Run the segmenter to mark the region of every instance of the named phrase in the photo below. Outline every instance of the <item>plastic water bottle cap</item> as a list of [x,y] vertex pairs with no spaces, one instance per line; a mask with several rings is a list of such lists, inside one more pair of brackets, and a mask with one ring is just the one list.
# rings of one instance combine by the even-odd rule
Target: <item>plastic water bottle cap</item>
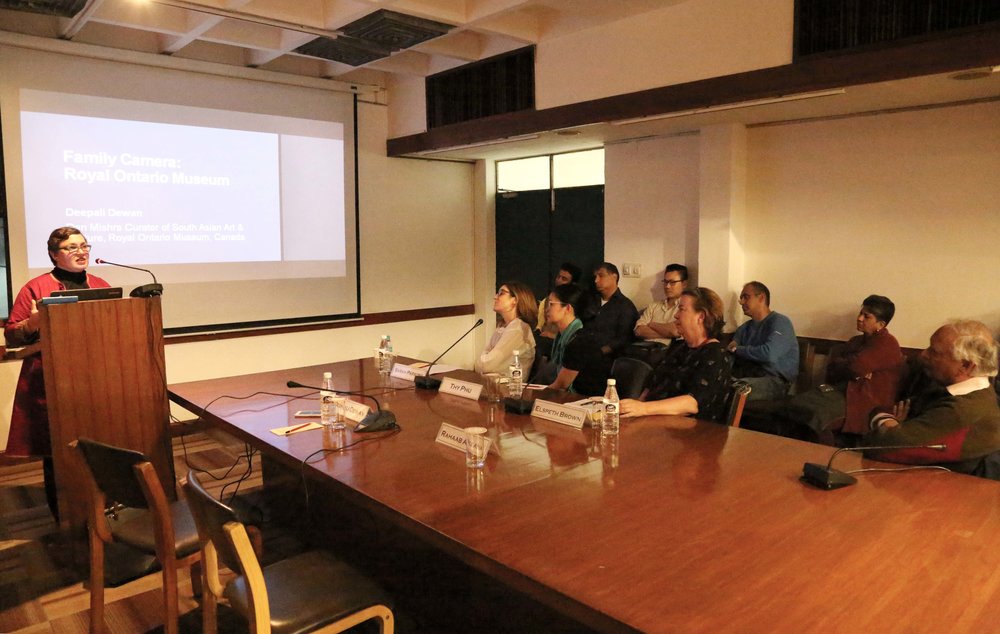
[[326,379],[330,378],[331,380],[332,378],[332,372],[324,372],[323,374],[323,378]]
[[612,378],[609,378],[608,381],[608,385],[611,386],[615,386],[616,384],[616,379]]

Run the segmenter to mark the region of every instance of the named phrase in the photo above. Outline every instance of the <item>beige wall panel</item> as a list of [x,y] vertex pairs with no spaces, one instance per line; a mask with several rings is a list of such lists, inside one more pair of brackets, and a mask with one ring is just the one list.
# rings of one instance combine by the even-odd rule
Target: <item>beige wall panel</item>
[[536,107],[540,109],[620,94],[790,63],[793,22],[793,0],[690,0],[658,10],[539,43],[536,56]]
[[897,314],[890,327],[904,346],[923,347],[935,326],[948,319],[962,317],[982,319],[995,329],[1000,327],[1000,287],[994,278],[1000,264],[996,243],[1000,225],[1000,103],[983,104],[750,129],[746,275],[767,283],[774,294],[772,307],[791,316],[800,335],[846,339],[854,334],[854,318],[861,300],[869,293],[885,294],[897,304]]
[[631,298],[640,310],[652,301],[663,299],[662,268],[670,262],[684,263],[692,269],[692,278],[697,274],[699,185],[699,137],[692,135],[637,141],[607,146],[605,157],[605,257],[620,267],[625,262],[642,264],[641,278],[622,278],[621,285],[623,292]]

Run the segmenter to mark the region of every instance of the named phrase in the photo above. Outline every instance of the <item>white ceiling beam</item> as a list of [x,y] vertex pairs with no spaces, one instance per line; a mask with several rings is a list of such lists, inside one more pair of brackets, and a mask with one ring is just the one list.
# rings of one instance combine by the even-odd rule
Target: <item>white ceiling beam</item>
[[84,8],[73,17],[60,32],[60,37],[64,39],[72,39],[86,24],[100,7],[104,0],[88,0]]
[[434,55],[440,55],[468,62],[479,60],[482,56],[484,35],[470,31],[457,31],[435,38],[414,46],[411,50]]

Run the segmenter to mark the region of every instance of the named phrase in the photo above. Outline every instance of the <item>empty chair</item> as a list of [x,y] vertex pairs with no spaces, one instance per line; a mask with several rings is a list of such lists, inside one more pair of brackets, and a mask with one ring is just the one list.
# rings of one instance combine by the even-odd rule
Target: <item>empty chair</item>
[[732,385],[727,411],[727,424],[732,427],[739,427],[747,399],[751,391],[751,386],[738,380]]
[[[164,609],[164,632],[177,632],[178,603],[177,570],[181,567],[192,567],[200,558],[196,526],[186,504],[180,501],[170,503],[152,465],[142,453],[82,438],[69,444],[77,458],[78,472],[88,493],[88,530],[90,550],[90,632],[104,631],[104,544],[114,542],[124,544],[144,553],[154,555],[162,568]],[[193,581],[199,574],[192,568]]]
[[639,399],[649,377],[654,369],[647,363],[638,359],[626,357],[620,357],[614,361],[611,370],[611,378],[616,379],[616,388],[620,399]]
[[[204,489],[194,472],[189,472],[182,485],[197,526],[203,555],[203,633],[212,634],[217,630],[215,601],[222,596],[228,599],[230,606],[248,620],[251,632],[262,634],[274,631],[282,634],[315,631],[338,632],[375,618],[382,632],[391,634],[394,629],[394,619],[385,594],[375,582],[325,551],[306,552],[262,568],[250,544],[245,528],[232,509],[214,498]],[[239,575],[224,586],[218,575],[220,562]]]

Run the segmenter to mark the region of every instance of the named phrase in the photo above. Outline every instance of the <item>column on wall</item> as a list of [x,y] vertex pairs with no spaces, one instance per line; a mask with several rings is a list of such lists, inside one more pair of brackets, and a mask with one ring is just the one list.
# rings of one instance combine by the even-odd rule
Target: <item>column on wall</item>
[[745,261],[745,235],[747,163],[747,131],[743,124],[725,124],[702,128],[700,132],[698,247],[698,284],[717,291],[725,302],[727,330],[734,328],[743,318],[736,301],[749,269]]
[[492,160],[477,160],[475,166],[473,198],[475,205],[473,227],[474,231],[473,286],[476,315],[484,320],[484,326],[476,330],[476,350],[482,350],[494,329],[493,297],[495,292],[496,264],[496,226],[495,222],[496,162]]

